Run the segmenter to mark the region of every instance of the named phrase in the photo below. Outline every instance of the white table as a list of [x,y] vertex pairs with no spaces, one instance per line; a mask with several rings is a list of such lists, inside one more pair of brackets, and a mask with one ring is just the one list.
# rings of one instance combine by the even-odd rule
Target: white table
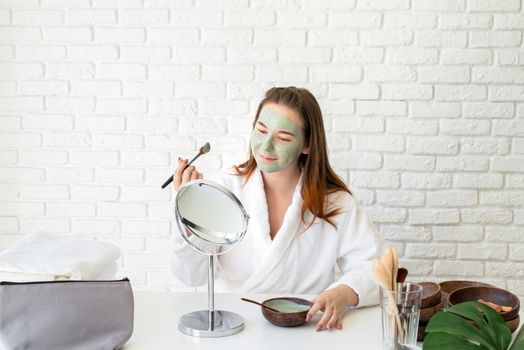
[[[276,295],[215,294],[215,308],[238,313],[245,318],[245,328],[240,333],[222,338],[197,338],[183,334],[178,329],[178,320],[183,314],[194,311],[207,309],[207,293],[142,292],[138,291],[135,294],[135,324],[133,336],[124,347],[124,350],[205,349],[245,349],[249,350],[308,349],[353,349],[380,350],[382,345],[381,321],[379,307],[374,307],[351,310],[343,319],[343,330],[337,330],[316,332],[315,326],[320,318],[321,313],[304,325],[291,328],[278,327],[271,324],[264,318],[258,306],[241,301],[239,297],[247,297],[261,302]],[[313,296],[298,296],[309,300]]]

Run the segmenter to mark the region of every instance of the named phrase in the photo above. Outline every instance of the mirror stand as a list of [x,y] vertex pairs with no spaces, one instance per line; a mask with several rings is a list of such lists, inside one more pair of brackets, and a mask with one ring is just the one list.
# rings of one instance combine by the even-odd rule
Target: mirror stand
[[232,312],[214,309],[214,255],[209,255],[208,286],[208,310],[203,310],[191,312],[184,315],[180,318],[178,327],[180,331],[191,336],[202,337],[221,337],[239,333],[244,327],[244,321],[242,316]]
[[209,261],[208,278],[208,310],[202,310],[189,313],[182,316],[179,321],[178,328],[183,333],[197,337],[221,337],[231,335],[240,332],[244,327],[244,319],[236,313],[220,310],[215,310],[214,299],[214,263],[217,255],[224,254],[238,244],[246,233],[249,217],[242,204],[234,194],[224,187],[218,184],[203,180],[194,180],[187,183],[180,188],[176,197],[176,222],[180,233],[186,242],[197,251],[208,256]]

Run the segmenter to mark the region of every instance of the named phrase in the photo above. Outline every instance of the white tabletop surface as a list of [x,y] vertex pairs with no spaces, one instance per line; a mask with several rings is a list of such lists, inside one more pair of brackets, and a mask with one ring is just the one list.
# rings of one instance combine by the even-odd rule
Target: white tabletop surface
[[[275,297],[274,295],[215,294],[215,309],[239,313],[245,319],[245,328],[240,333],[222,338],[197,338],[181,333],[178,329],[178,320],[183,314],[194,311],[207,309],[207,293],[144,292],[136,291],[135,295],[135,322],[133,335],[123,348],[124,350],[205,349],[246,349],[250,350],[305,349],[353,349],[380,350],[382,342],[380,312],[378,307],[355,309],[348,312],[343,320],[343,330],[337,330],[316,332],[315,326],[320,318],[320,314],[302,326],[290,328],[278,327],[271,324],[264,318],[258,306],[241,301],[239,297],[245,297],[260,301]],[[312,296],[297,296],[310,300]]]

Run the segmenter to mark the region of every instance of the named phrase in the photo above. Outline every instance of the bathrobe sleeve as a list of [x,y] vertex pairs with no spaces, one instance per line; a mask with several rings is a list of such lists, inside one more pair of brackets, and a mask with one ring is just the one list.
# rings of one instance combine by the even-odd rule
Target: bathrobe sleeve
[[342,284],[346,284],[355,291],[359,298],[358,307],[360,307],[378,304],[378,287],[374,279],[372,272],[372,260],[377,257],[380,257],[383,249],[383,241],[381,236],[377,229],[369,219],[364,208],[360,207],[354,198],[347,194],[343,196],[344,207],[340,220],[337,234],[340,234],[338,249],[337,263],[342,275],[339,279],[329,286],[328,289],[336,287]]
[[171,257],[171,268],[173,273],[178,280],[188,286],[200,286],[206,283],[208,264],[208,256],[198,252],[188,244],[178,232],[174,236],[172,243],[172,249],[173,253]]

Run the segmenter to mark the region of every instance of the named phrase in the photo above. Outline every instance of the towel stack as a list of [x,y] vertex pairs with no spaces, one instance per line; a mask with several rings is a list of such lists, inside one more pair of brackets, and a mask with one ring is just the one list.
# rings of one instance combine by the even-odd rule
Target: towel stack
[[53,235],[36,231],[26,235],[14,244],[0,253],[0,281],[24,282],[31,281],[74,280],[91,280],[114,279],[117,269],[117,260],[120,255],[119,249],[111,244],[88,239],[83,239]]

